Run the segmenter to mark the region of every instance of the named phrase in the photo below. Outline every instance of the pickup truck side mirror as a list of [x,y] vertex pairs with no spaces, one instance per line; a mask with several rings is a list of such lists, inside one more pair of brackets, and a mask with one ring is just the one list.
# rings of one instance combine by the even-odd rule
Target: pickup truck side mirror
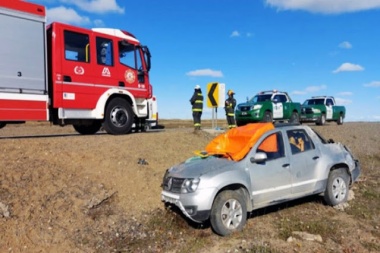
[[267,160],[267,154],[263,152],[257,152],[254,156],[250,158],[250,162],[252,163],[256,163],[265,162],[263,161]]

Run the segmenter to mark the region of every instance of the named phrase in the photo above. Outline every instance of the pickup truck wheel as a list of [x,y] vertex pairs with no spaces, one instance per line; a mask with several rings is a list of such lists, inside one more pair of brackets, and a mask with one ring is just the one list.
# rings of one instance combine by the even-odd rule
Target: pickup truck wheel
[[94,134],[100,130],[102,124],[101,121],[97,120],[93,120],[90,124],[73,124],[73,128],[79,133],[83,135],[90,135]]
[[343,123],[343,115],[339,115],[339,117],[337,121],[338,126],[339,125],[342,125]]
[[0,129],[6,126],[6,123],[0,122]]
[[347,201],[349,190],[349,176],[344,168],[340,168],[342,169],[336,169],[330,172],[328,177],[327,186],[324,195],[324,199],[328,205],[334,206]]
[[117,97],[117,98],[112,99],[106,107],[105,116],[103,127],[107,133],[115,135],[126,134],[130,132],[134,121],[134,115],[131,106],[125,99]]
[[298,123],[300,123],[299,116],[297,112],[293,112],[290,119],[290,123],[300,124]]
[[241,193],[236,191],[226,190],[218,194],[214,201],[211,212],[210,220],[212,229],[214,230],[214,232],[222,236],[228,235],[234,232],[242,230],[246,222],[247,216],[247,209],[245,200]]
[[317,122],[316,121],[316,125],[324,125],[326,122],[326,115],[325,114],[321,114],[321,115]]
[[272,113],[269,111],[267,111],[264,113],[263,122],[273,122],[273,120]]

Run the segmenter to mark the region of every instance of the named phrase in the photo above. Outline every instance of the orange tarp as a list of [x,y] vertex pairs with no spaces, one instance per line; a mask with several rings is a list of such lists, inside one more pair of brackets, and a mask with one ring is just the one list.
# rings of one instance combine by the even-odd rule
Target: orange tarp
[[[240,127],[234,128],[225,133],[220,135],[215,138],[206,146],[206,150],[209,155],[217,154],[226,156],[233,160],[238,161],[245,157],[245,156],[261,136],[266,132],[272,129],[274,129],[274,125],[271,123],[253,123]],[[273,135],[260,145],[260,148],[268,152],[277,151],[277,144],[276,135]]]

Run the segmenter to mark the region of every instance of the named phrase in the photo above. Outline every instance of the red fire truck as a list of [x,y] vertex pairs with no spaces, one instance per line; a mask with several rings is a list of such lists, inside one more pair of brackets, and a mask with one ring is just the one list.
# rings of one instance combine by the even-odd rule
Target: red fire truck
[[[152,94],[152,87],[149,81],[149,72],[151,65],[151,56],[148,47],[141,45],[134,35],[123,30],[106,28],[86,29],[56,22],[46,25],[46,12],[44,6],[19,0],[0,0],[0,118],[0,128],[7,124],[22,123],[29,121],[47,121],[55,125],[72,125],[76,131],[82,134],[93,134],[102,128],[109,134],[125,134],[130,132],[132,127],[143,127],[147,121],[151,120],[152,114],[149,110],[156,101]],[[157,114],[152,117],[157,118]]]

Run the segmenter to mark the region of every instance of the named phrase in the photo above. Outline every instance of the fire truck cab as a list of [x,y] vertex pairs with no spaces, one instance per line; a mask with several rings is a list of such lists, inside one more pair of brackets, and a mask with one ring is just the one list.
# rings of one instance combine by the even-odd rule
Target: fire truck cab
[[151,65],[149,48],[142,45],[131,33],[118,29],[101,28],[93,29],[87,29],[57,22],[46,25],[46,16],[44,6],[17,0],[13,1],[0,0],[0,37],[3,44],[0,48],[0,54],[3,58],[0,64],[0,127],[12,123],[19,123],[31,120],[42,121],[49,121],[56,125],[72,124],[76,131],[82,134],[95,134],[102,126],[108,134],[124,134],[130,132],[133,124],[143,126],[152,114],[149,110],[149,101],[152,97],[152,87],[149,80],[149,72]]

